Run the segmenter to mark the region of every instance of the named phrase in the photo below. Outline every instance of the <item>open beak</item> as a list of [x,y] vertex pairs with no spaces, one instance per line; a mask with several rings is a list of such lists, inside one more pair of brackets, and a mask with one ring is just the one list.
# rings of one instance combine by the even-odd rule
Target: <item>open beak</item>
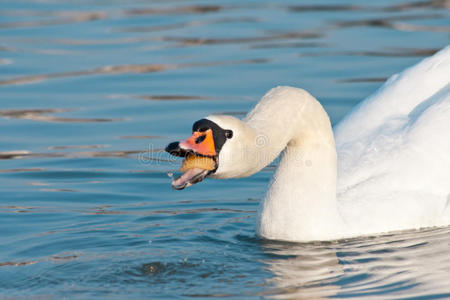
[[214,170],[206,169],[200,165],[200,166],[191,165],[181,176],[172,180],[172,187],[175,189],[180,190],[190,186],[201,181],[216,170],[218,166],[218,160],[215,148],[212,130],[210,129],[202,132],[197,131],[193,133],[191,137],[183,141],[170,143],[165,149],[165,151],[172,155],[186,158],[191,155],[202,157],[205,159],[212,159],[214,162]]

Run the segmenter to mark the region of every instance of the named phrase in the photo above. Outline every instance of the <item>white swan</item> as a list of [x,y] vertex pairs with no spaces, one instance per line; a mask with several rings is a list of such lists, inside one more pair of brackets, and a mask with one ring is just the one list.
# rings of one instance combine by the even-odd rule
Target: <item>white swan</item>
[[234,178],[252,175],[270,163],[282,152],[281,158],[265,198],[261,203],[258,217],[257,232],[262,238],[293,241],[329,240],[408,229],[450,224],[450,45],[433,56],[390,78],[376,93],[365,100],[335,127],[336,146],[328,116],[319,102],[306,91],[290,87],[278,87],[270,90],[242,121],[231,116],[213,115],[196,122],[193,128],[194,136],[183,142],[171,144],[165,149],[173,155],[183,156],[191,152],[213,158],[215,163],[215,170],[192,168],[171,183],[174,188],[180,189],[200,181],[207,176],[214,178]]

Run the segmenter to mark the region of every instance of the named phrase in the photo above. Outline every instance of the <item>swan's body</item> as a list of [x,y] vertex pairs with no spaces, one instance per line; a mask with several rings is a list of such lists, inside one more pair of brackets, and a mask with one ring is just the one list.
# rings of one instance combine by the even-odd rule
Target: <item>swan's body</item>
[[209,116],[207,119],[222,128],[235,133],[217,150],[218,168],[212,173],[207,174],[214,178],[231,178],[248,176],[257,172],[272,161],[282,152],[282,156],[265,198],[261,203],[258,218],[257,233],[264,238],[294,241],[327,240],[406,229],[450,224],[450,46],[399,75],[394,75],[380,90],[356,108],[335,128],[336,146],[328,116],[318,101],[304,90],[288,87],[280,87],[270,90],[249,114],[242,120],[228,116]]

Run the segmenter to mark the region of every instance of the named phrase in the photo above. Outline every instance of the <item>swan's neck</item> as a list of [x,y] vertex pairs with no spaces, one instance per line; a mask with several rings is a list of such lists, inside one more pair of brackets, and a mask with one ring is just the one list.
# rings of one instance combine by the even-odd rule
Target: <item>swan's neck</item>
[[296,241],[325,240],[335,237],[342,233],[342,223],[338,211],[336,199],[336,156],[334,151],[330,150],[328,146],[319,143],[317,144],[304,145],[291,142],[283,151],[280,162],[271,182],[269,190],[259,209],[258,233],[263,237],[272,239]]
[[265,165],[283,151],[278,167],[272,179],[268,193],[261,204],[258,218],[257,231],[262,237],[271,239],[304,241],[329,239],[342,235],[343,225],[337,208],[336,195],[337,160],[333,133],[328,116],[319,102],[305,91],[297,89],[278,88],[271,91],[249,114],[244,121],[255,130],[257,135],[265,137],[268,145],[255,145],[254,151],[260,159],[261,165]]

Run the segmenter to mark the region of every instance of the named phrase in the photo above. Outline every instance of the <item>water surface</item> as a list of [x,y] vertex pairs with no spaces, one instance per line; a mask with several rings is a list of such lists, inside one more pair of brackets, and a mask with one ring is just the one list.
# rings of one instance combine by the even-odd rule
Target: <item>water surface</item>
[[270,87],[288,85],[305,88],[321,101],[335,124],[355,105],[378,88],[386,78],[430,55],[449,43],[450,24],[449,1],[279,1],[80,1],[4,1],[0,2],[0,186],[2,193],[0,204],[0,295],[6,299],[78,299],[208,298],[213,297],[302,299],[321,298],[450,298],[450,228],[440,228],[325,243],[294,244],[259,240],[254,233],[255,213],[273,171],[272,166],[249,178],[221,181],[209,180],[181,192],[172,191],[166,173],[176,171],[180,163],[161,151],[167,143],[188,136],[192,122],[212,113],[223,113],[242,117]]

